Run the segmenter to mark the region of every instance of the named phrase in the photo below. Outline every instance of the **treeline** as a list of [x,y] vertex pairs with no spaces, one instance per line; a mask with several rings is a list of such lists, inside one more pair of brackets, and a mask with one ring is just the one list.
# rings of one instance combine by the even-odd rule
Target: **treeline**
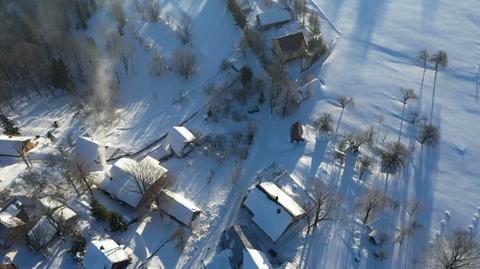
[[9,105],[11,109],[15,109],[12,99],[19,94],[29,98],[38,95],[56,95],[62,93],[75,94],[80,87],[79,83],[85,83],[89,81],[88,70],[96,56],[96,45],[92,38],[75,38],[72,33],[76,30],[88,29],[86,21],[95,11],[98,7],[97,0],[41,0],[37,1],[25,0],[8,0],[0,2],[0,16],[2,20],[0,27],[0,102]]

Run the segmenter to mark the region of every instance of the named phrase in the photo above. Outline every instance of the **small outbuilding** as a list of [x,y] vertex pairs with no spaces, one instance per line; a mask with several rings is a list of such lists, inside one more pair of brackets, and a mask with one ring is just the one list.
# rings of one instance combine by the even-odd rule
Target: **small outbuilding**
[[131,251],[125,247],[116,243],[113,239],[104,239],[102,240],[93,240],[88,243],[87,249],[84,257],[83,264],[85,268],[94,269],[122,269],[127,267],[131,262]]
[[201,212],[201,209],[198,207],[191,201],[180,194],[172,192],[168,190],[163,190],[158,200],[159,205],[158,205],[161,210],[165,212],[172,217],[186,226],[191,227],[192,223]]
[[303,32],[299,31],[299,32],[289,34],[279,37],[272,39],[272,47],[274,52],[282,57],[286,60],[291,60],[302,57],[306,55],[306,43]]
[[80,136],[77,140],[75,147],[75,153],[80,161],[87,166],[88,171],[97,171],[102,170],[102,158],[101,154],[105,154],[104,147],[97,141],[89,137],[84,136]]
[[0,156],[6,156],[19,157],[27,155],[30,151],[36,147],[38,143],[27,137],[19,137],[21,136],[9,137],[4,135],[0,135]]
[[253,222],[275,243],[291,225],[303,217],[306,213],[304,209],[292,198],[276,185],[272,182],[262,182],[250,191],[243,204],[251,213]]
[[290,139],[292,143],[297,143],[305,141],[305,140],[303,137],[304,130],[304,126],[299,122],[298,121],[293,124],[292,125],[290,131]]
[[170,148],[177,157],[181,158],[190,152],[194,149],[195,136],[184,126],[175,126],[169,132],[167,137],[168,143]]
[[[129,158],[122,158],[116,161],[110,168],[110,177],[105,177],[99,184],[99,188],[107,193],[114,198],[119,200],[132,207],[136,208],[142,205],[151,198],[151,196],[155,191],[155,187],[168,177],[168,170],[162,166],[158,161],[151,157],[149,155],[139,162]],[[135,179],[135,169],[148,170],[152,171],[158,178],[153,182],[135,182],[141,179]]]
[[40,200],[40,201],[47,210],[51,213],[51,217],[53,221],[57,223],[61,223],[65,225],[72,225],[78,220],[78,216],[72,209],[58,201],[50,197],[45,197],[41,199]]
[[291,13],[288,9],[284,8],[282,9],[278,9],[266,11],[257,15],[256,17],[258,26],[262,29],[266,29],[274,27],[278,27],[292,20],[292,15]]

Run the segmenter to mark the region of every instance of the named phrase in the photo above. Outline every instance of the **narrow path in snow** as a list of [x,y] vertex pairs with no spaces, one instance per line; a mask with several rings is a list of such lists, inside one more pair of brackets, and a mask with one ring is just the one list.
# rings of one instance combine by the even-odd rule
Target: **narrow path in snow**
[[[252,182],[255,174],[263,164],[264,157],[266,153],[263,147],[267,141],[267,137],[272,115],[267,114],[262,122],[257,122],[257,126],[261,126],[254,140],[248,159],[243,163],[242,170],[243,174],[242,178],[237,185],[234,185],[230,194],[225,202],[223,207],[219,215],[214,220],[210,220],[212,223],[208,230],[208,234],[198,241],[191,241],[190,249],[185,250],[176,267],[177,268],[193,268],[191,269],[203,268],[203,262],[209,255],[210,251],[214,252],[220,240],[223,233],[234,221],[240,209],[241,200],[246,194],[249,187],[255,182]],[[196,238],[191,238],[191,240],[196,240]]]

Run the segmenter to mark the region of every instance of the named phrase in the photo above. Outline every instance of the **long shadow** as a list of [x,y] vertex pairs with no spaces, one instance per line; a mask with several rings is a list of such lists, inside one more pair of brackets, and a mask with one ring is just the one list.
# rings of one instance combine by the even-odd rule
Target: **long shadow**
[[389,0],[364,0],[359,2],[359,7],[357,13],[356,26],[353,31],[352,36],[359,38],[362,42],[360,42],[360,46],[353,49],[357,50],[360,48],[361,52],[362,62],[366,59],[373,33],[376,27],[383,19],[383,15],[389,3]]
[[316,137],[316,139],[315,148],[313,153],[310,170],[309,174],[310,178],[315,177],[317,172],[320,165],[324,159],[324,156],[327,148],[328,142],[328,138],[324,136],[320,135]]

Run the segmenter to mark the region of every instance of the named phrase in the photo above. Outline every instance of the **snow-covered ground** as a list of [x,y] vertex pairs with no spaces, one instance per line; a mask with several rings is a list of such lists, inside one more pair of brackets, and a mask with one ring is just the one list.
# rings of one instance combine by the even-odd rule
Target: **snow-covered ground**
[[[307,186],[314,175],[336,185],[343,198],[342,211],[347,212],[341,221],[322,224],[314,235],[292,240],[286,250],[295,249],[294,259],[279,268],[424,268],[422,249],[438,229],[445,212],[450,210],[452,217],[446,226],[466,228],[480,203],[480,167],[477,160],[480,155],[480,144],[476,139],[480,132],[480,104],[475,102],[477,71],[480,61],[480,4],[475,0],[451,1],[427,0],[362,0],[313,0],[322,14],[322,25],[328,42],[334,42],[333,51],[322,66],[315,65],[311,70],[319,80],[313,83],[313,95],[294,113],[285,118],[270,114],[265,104],[259,113],[247,117],[256,124],[257,131],[247,160],[221,162],[197,150],[183,159],[172,159],[163,163],[177,178],[172,190],[192,199],[203,211],[192,231],[186,231],[187,238],[183,249],[173,237],[180,227],[177,223],[154,212],[147,220],[131,226],[126,233],[112,235],[135,251],[132,266],[143,265],[148,256],[151,268],[200,268],[214,258],[209,268],[226,268],[229,252],[216,253],[222,232],[235,222],[239,213],[241,201],[253,183],[255,173],[274,162],[278,162]],[[135,76],[120,75],[122,82],[117,102],[116,119],[106,126],[100,138],[129,152],[137,151],[166,133],[171,128],[199,110],[200,114],[187,123],[187,127],[204,135],[211,133],[227,134],[233,130],[245,130],[245,123],[227,120],[216,123],[204,120],[207,97],[203,89],[211,82],[229,82],[236,76],[218,72],[222,59],[236,56],[235,48],[242,35],[222,0],[163,0],[163,15],[169,14],[172,22],[146,22],[133,15],[133,3],[126,1],[125,7],[132,12],[124,38],[134,45]],[[372,259],[372,248],[364,237],[360,242],[361,259],[359,263],[353,260],[353,239],[362,226],[357,223],[355,202],[371,186],[384,187],[384,176],[376,168],[363,184],[354,179],[355,172],[347,159],[344,170],[334,165],[330,146],[309,124],[305,128],[306,143],[295,145],[289,142],[289,127],[295,120],[310,124],[324,112],[331,112],[336,120],[341,112],[335,100],[338,95],[349,95],[355,98],[355,107],[344,112],[338,132],[361,131],[371,125],[387,134],[386,141],[397,141],[401,115],[400,87],[414,88],[419,95],[422,70],[414,61],[416,54],[423,48],[432,53],[442,49],[448,53],[449,65],[438,74],[433,123],[440,127],[441,139],[437,149],[422,149],[412,136],[412,128],[405,122],[401,141],[416,149],[401,173],[390,178],[388,193],[400,203],[410,199],[418,199],[424,206],[417,219],[423,227],[403,245],[390,242],[381,248],[387,253],[384,262]],[[44,135],[52,128],[51,123],[57,119],[60,126],[53,133],[63,144],[87,131],[94,136],[90,125],[69,105],[66,96],[55,99],[40,98],[27,102],[18,101],[18,110],[11,115],[26,136]],[[193,48],[197,53],[200,70],[186,82],[171,73],[153,81],[147,67],[153,52],[135,40],[132,33],[136,32],[167,57],[181,45],[175,35],[174,26],[182,11],[188,13],[194,21]],[[13,250],[13,260],[27,267],[46,268],[72,268],[73,262],[65,252],[65,246],[57,244],[52,257],[44,260],[37,256],[27,259],[33,252],[23,247]],[[1,158],[0,163],[0,187],[18,190],[21,183],[18,178],[26,167],[23,163],[12,164],[12,160]],[[405,222],[405,213],[401,207],[379,215],[379,226],[394,235],[395,227]],[[434,71],[428,70],[421,99],[424,115],[429,116]],[[106,25],[114,19],[103,8],[90,19],[89,25]],[[105,227],[95,222],[83,211],[86,220],[95,224],[85,224],[89,235],[102,234]],[[53,152],[46,142],[34,159],[34,166],[41,166],[35,160]],[[105,203],[118,210],[123,207],[104,196]],[[99,39],[98,29],[90,26],[89,34]],[[249,63],[255,72],[261,72],[257,63],[250,59]],[[258,0],[258,7],[265,9],[264,0]],[[176,102],[183,93],[187,98],[181,102]],[[413,101],[407,109],[417,107]]]

